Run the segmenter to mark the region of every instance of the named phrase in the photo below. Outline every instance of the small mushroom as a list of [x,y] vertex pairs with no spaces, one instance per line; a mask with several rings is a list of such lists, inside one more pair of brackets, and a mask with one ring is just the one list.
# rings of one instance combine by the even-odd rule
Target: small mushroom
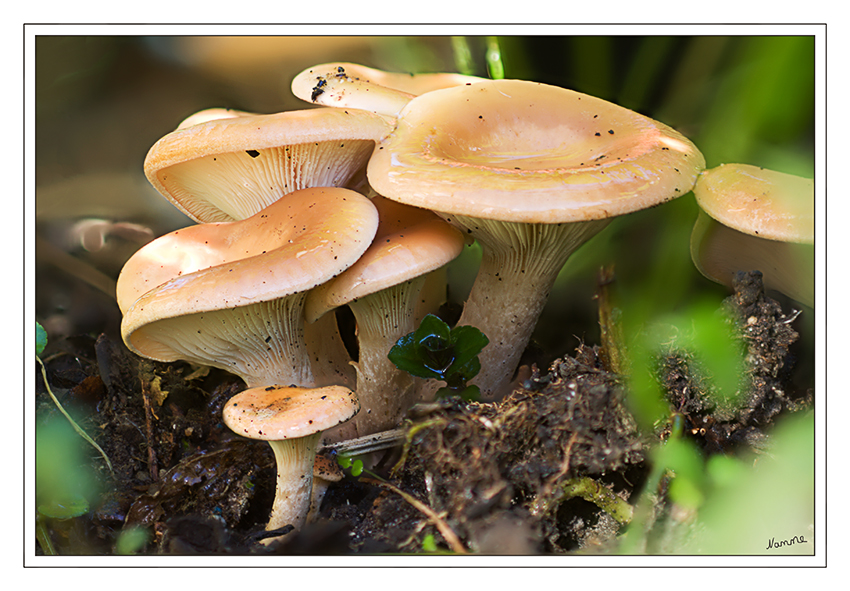
[[296,97],[311,103],[338,108],[356,108],[388,116],[395,117],[412,98],[430,91],[483,81],[484,78],[453,73],[437,73],[409,74],[388,72],[352,63],[327,63],[311,67],[303,71],[292,80],[291,90]]
[[378,196],[372,200],[379,213],[379,226],[373,243],[360,259],[340,275],[311,291],[305,306],[305,315],[309,323],[315,321],[339,306],[348,305],[356,318],[359,349],[356,388],[363,410],[355,419],[343,426],[335,437],[353,438],[395,427],[409,407],[419,401],[414,378],[394,366],[386,355],[399,338],[415,330],[419,311],[420,293],[428,275],[439,270],[459,255],[464,245],[463,234],[429,211],[397,203]]
[[491,341],[480,356],[482,370],[474,381],[485,395],[496,394],[509,382],[560,269],[574,250],[604,227],[614,217],[663,203],[689,192],[705,160],[692,142],[666,125],[597,98],[553,86],[518,80],[494,80],[429,92],[411,100],[400,113],[396,130],[379,144],[367,168],[368,179],[377,192],[391,199],[434,211],[480,242],[484,258],[459,323],[478,327]]
[[314,475],[314,461],[322,432],[350,419],[359,409],[356,395],[346,387],[328,386],[321,388],[308,388],[269,386],[249,389],[236,395],[227,402],[222,412],[224,423],[237,434],[247,438],[267,441],[274,452],[277,466],[276,494],[266,530],[276,530],[291,524],[297,532],[304,524],[310,509]]
[[365,165],[377,141],[392,130],[392,124],[385,117],[354,109],[316,109],[261,115],[216,109],[200,112],[155,143],[148,153],[145,162],[145,173],[152,185],[179,209],[197,222],[215,222],[241,220],[253,215],[288,193],[307,187],[343,187]]
[[762,271],[766,288],[776,290],[809,307],[814,307],[814,182],[809,179],[745,164],[726,164],[701,172],[693,191],[701,210],[691,235],[691,256],[698,270],[706,277],[731,288],[735,271]]
[[307,515],[307,522],[315,521],[318,515],[321,504],[326,493],[331,484],[342,481],[344,477],[344,471],[335,458],[324,454],[316,455],[313,467],[313,484],[309,511]]
[[161,361],[184,360],[225,369],[243,378],[249,387],[276,384],[310,386],[333,380],[333,376],[322,376],[309,356],[304,334],[303,305],[308,291],[344,271],[366,251],[378,227],[378,214],[373,204],[364,196],[343,188],[312,188],[294,192],[246,220],[195,225],[160,237],[147,245],[129,259],[118,278],[117,301],[123,314],[122,335],[127,346],[139,355]]

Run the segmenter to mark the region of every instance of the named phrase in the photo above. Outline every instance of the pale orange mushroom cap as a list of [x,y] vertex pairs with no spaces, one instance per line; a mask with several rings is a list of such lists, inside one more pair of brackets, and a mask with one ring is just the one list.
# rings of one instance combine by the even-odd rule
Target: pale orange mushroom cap
[[[303,299],[290,310],[278,303],[290,295],[303,293],[339,274],[361,256],[373,239],[378,223],[378,213],[371,201],[356,192],[340,188],[312,188],[294,192],[244,221],[196,225],[172,232],[146,245],[128,260],[118,279],[117,300],[123,313],[122,334],[128,347],[140,355],[163,361],[182,359],[225,368],[245,378],[239,346],[257,346],[250,354],[261,360],[270,341],[280,339],[285,326],[302,317]],[[232,336],[221,331],[242,330],[238,346],[225,342]],[[277,317],[288,313],[293,319]],[[293,345],[281,342],[280,347]],[[269,332],[265,341],[263,331]]]
[[321,105],[340,108],[353,107],[393,117],[414,97],[435,90],[479,82],[487,79],[454,73],[430,73],[412,74],[388,72],[352,63],[340,62],[315,65],[303,71],[292,80],[291,89],[295,96],[305,101]]
[[215,222],[239,220],[251,216],[289,192],[303,188],[319,186],[344,186],[367,161],[376,143],[392,129],[391,121],[378,115],[354,109],[313,109],[265,115],[258,115],[212,108],[196,114],[181,123],[179,128],[163,137],[149,150],[145,162],[145,174],[153,186],[179,209],[198,222]]
[[696,183],[694,194],[701,209],[691,235],[690,247],[692,260],[701,274],[714,281],[733,288],[733,274],[738,271],[760,270],[765,288],[779,291],[810,307],[814,307],[814,180],[743,164],[725,164],[703,172]]
[[605,219],[660,204],[689,192],[705,162],[701,153],[689,140],[668,126],[607,101],[561,88],[522,80],[495,80],[429,92],[411,100],[401,112],[396,130],[379,145],[367,167],[370,184],[381,194],[404,203],[444,213],[515,222],[554,223]]
[[372,200],[379,213],[379,226],[373,242],[361,258],[343,273],[311,291],[305,306],[305,317],[311,322],[319,318],[328,311],[390,287],[425,275],[449,263],[461,253],[464,245],[463,234],[430,211],[404,205],[379,196]]
[[248,389],[230,399],[222,411],[223,420],[232,431],[247,438],[268,441],[300,438],[319,433],[348,420],[358,412],[359,406],[356,394],[343,386],[328,386],[320,388],[269,386]]
[[694,194],[699,205],[707,214],[724,225],[744,233],[770,240],[810,244],[814,244],[814,181],[810,179],[745,164],[724,164],[701,173],[694,188]]

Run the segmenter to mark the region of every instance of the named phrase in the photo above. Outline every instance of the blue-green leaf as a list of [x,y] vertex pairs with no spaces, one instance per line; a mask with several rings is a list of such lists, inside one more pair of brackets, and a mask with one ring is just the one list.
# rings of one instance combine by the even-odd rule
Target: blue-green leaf
[[44,328],[37,321],[36,326],[36,355],[40,356],[45,348],[47,343],[47,334]]

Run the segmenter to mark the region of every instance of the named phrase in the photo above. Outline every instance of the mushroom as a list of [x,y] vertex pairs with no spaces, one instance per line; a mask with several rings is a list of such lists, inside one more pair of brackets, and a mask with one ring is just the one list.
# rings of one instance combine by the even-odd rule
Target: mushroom
[[331,484],[342,481],[344,477],[344,472],[342,468],[335,458],[324,454],[317,454],[313,466],[313,481],[310,508],[307,515],[307,522],[311,522],[317,519],[323,498]]
[[211,121],[226,119],[231,119],[246,116],[257,116],[259,114],[226,108],[208,108],[191,115],[179,123],[176,129],[178,130],[183,129]]
[[359,409],[356,394],[341,385],[316,388],[269,386],[248,389],[236,395],[227,402],[222,412],[224,422],[233,432],[248,438],[268,441],[276,458],[277,471],[275,499],[266,530],[272,531],[292,524],[295,532],[305,524],[310,509],[314,475],[314,461],[322,432],[350,419]]
[[430,91],[483,81],[487,79],[454,73],[431,73],[417,74],[391,73],[357,64],[341,62],[322,64],[304,70],[293,79],[291,88],[294,95],[305,101],[330,107],[361,109],[379,114],[395,117],[412,98]]
[[183,360],[225,369],[243,378],[249,387],[277,384],[311,386],[334,381],[336,376],[319,373],[310,358],[303,328],[303,305],[308,291],[340,273],[360,257],[370,244],[378,226],[378,212],[366,197],[344,188],[312,188],[294,192],[246,220],[196,225],[164,235],[145,246],[129,259],[118,278],[117,301],[123,314],[122,335],[127,346],[139,355],[161,361]]
[[611,218],[665,202],[689,192],[705,162],[701,154],[689,140],[666,125],[597,98],[553,86],[518,80],[496,80],[428,92],[411,100],[400,113],[396,130],[378,145],[367,168],[367,177],[375,190],[393,200],[433,210],[480,242],[484,257],[459,323],[476,326],[488,336],[490,344],[480,355],[482,370],[474,381],[484,394],[496,394],[507,384],[530,337],[557,274],[571,253],[605,226]]
[[204,111],[191,117],[176,130],[161,138],[148,152],[145,162],[145,172],[148,179],[160,193],[196,222],[213,222],[241,220],[253,215],[288,193],[302,188],[322,186],[344,187],[355,173],[363,168],[377,141],[392,130],[392,124],[386,118],[360,110],[323,108],[262,115],[216,109]]
[[758,270],[763,273],[765,288],[776,290],[809,307],[814,307],[814,180],[744,164],[725,164],[701,173],[693,190],[701,210],[691,235],[691,256],[698,270],[707,278],[730,287],[736,271]]
[[335,278],[312,290],[305,305],[305,318],[311,323],[339,306],[348,305],[356,318],[359,349],[356,388],[363,410],[355,419],[340,428],[333,438],[354,438],[395,427],[407,409],[418,401],[414,378],[394,366],[386,355],[399,338],[415,330],[419,311],[420,293],[428,275],[442,268],[460,254],[464,244],[463,234],[429,211],[400,204],[378,196],[372,200],[379,213],[380,222],[374,241],[362,257],[348,269]]

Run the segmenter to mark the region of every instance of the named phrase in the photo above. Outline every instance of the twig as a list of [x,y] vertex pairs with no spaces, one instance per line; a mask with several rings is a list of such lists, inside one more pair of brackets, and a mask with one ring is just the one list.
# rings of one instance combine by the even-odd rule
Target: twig
[[113,471],[112,465],[108,457],[99,445],[81,428],[77,424],[66,411],[53,393],[49,385],[45,367],[41,359],[36,355],[36,360],[40,367],[46,389],[48,393],[59,410],[71,424],[74,429],[80,436],[97,449],[105,461],[110,471]]
[[150,476],[153,482],[159,481],[158,474],[158,467],[156,455],[153,442],[153,437],[151,419],[152,411],[150,403],[149,388],[150,390],[149,382],[142,376],[141,383],[141,387],[145,413],[145,434],[147,442],[147,451],[149,471]]
[[557,482],[569,472],[571,454],[571,450],[578,437],[578,433],[576,430],[570,438],[564,453],[564,459],[558,472],[548,478],[530,509],[533,515],[548,512],[552,502],[552,492]]
[[397,428],[356,438],[337,442],[321,446],[321,450],[330,450],[346,455],[360,455],[379,451],[397,446],[404,438],[404,428]]
[[597,279],[597,291],[596,298],[598,302],[598,312],[601,341],[600,354],[603,364],[608,371],[619,374],[628,374],[629,370],[621,323],[619,319],[619,310],[614,307],[611,286],[615,280],[613,265],[600,269]]
[[462,554],[468,553],[458,537],[442,518],[428,506],[409,494],[389,483],[380,481],[372,478],[361,478],[361,481],[379,486],[387,489],[398,494],[406,501],[429,518],[455,553]]

